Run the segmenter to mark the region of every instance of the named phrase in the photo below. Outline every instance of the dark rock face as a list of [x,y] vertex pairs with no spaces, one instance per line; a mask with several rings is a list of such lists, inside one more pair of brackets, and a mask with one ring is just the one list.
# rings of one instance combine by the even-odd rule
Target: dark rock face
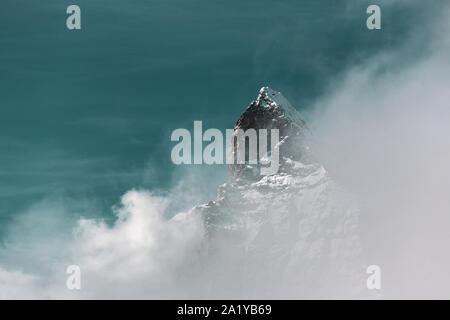
[[[267,87],[263,87],[260,91],[257,100],[252,102],[239,118],[235,124],[232,142],[238,129],[246,130],[251,129],[255,129],[258,134],[258,129],[267,129],[268,134],[267,139],[268,150],[269,152],[275,147],[270,144],[271,138],[270,129],[279,129],[279,160],[280,166],[279,171],[287,171],[285,157],[294,160],[304,160],[308,152],[304,142],[305,135],[309,132],[304,121],[301,118],[299,114],[281,94]],[[236,183],[256,181],[261,178],[260,171],[260,160],[258,155],[257,165],[249,165],[248,145],[246,151],[246,164],[232,164],[228,166],[231,181]],[[230,146],[236,154],[239,145],[239,141],[235,144]],[[258,142],[258,151],[259,149],[259,140]]]

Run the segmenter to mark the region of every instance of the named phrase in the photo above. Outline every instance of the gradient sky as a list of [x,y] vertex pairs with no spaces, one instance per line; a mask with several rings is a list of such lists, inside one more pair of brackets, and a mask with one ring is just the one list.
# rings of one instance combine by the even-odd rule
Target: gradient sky
[[[290,0],[286,1],[248,0],[155,0],[147,1],[89,0],[61,1],[1,0],[0,8],[0,234],[17,212],[26,210],[37,201],[53,196],[93,201],[101,208],[113,206],[122,194],[132,188],[147,188],[153,190],[168,190],[178,179],[180,172],[170,161],[170,133],[177,128],[191,128],[193,120],[203,120],[205,127],[232,128],[239,115],[256,96],[260,87],[267,85],[281,92],[301,111],[305,111],[349,67],[363,63],[381,51],[395,50],[414,35],[417,43],[408,59],[412,59],[425,51],[426,38],[419,33],[421,21],[432,19],[439,10],[439,1],[428,7],[388,5],[391,1]],[[387,5],[382,12],[382,31],[370,31],[365,27],[366,9],[369,4]],[[82,31],[70,31],[65,28],[66,9],[69,4],[78,4],[82,11]],[[214,172],[213,186],[227,178],[225,167],[213,168],[188,168],[195,174]],[[216,190],[205,186],[204,198],[214,197]]]

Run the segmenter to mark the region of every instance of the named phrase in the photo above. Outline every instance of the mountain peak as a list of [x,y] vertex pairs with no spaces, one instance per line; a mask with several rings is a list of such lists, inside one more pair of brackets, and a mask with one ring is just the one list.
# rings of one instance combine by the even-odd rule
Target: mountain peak
[[206,245],[208,259],[216,259],[212,265],[221,267],[201,271],[214,273],[218,270],[218,276],[213,279],[213,288],[226,288],[231,279],[223,277],[223,270],[229,270],[240,279],[236,284],[244,298],[250,293],[261,297],[273,293],[274,288],[293,288],[291,294],[296,297],[310,296],[312,287],[320,294],[329,294],[330,285],[334,289],[350,287],[357,288],[361,282],[359,274],[360,245],[358,235],[358,223],[359,209],[352,196],[335,184],[321,164],[313,160],[306,142],[306,126],[298,113],[282,94],[264,86],[260,91],[256,101],[251,102],[236,123],[235,132],[239,129],[279,129],[279,153],[280,167],[276,174],[261,176],[257,167],[248,163],[241,165],[229,165],[230,182],[219,186],[216,199],[206,204],[197,206],[191,212],[202,217],[208,241]]
[[[266,129],[270,135],[271,129],[277,129],[279,132],[279,144],[280,168],[281,172],[288,167],[284,166],[286,159],[297,160],[304,160],[305,156],[309,153],[304,142],[306,134],[309,132],[305,123],[299,113],[281,93],[274,90],[269,87],[265,86],[260,89],[257,99],[249,105],[236,122],[234,129],[233,137],[236,135],[238,130],[242,130],[255,129],[255,130]],[[259,164],[256,166],[247,164],[236,164],[228,166],[232,182],[241,182],[254,181],[260,179],[259,170]],[[236,151],[237,145],[230,146]]]
[[282,93],[274,90],[267,86],[265,86],[260,89],[256,102],[261,108],[276,109],[281,110],[282,116],[287,118],[291,121],[293,125],[300,127],[298,128],[306,129],[306,125],[300,114],[283,95]]

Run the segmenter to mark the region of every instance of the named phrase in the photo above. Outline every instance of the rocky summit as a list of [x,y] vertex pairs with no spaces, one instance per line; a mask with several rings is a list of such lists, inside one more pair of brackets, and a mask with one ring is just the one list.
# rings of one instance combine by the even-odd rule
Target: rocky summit
[[[309,131],[304,121],[298,112],[280,92],[277,92],[268,87],[262,87],[256,100],[251,103],[238,119],[234,127],[233,138],[238,130],[246,131],[249,129],[261,130],[259,129],[267,129],[269,136],[272,129],[279,129],[279,145],[275,146],[270,146],[270,137],[269,140],[269,153],[271,148],[279,147],[280,167],[281,172],[289,172],[291,165],[290,160],[297,160],[305,162],[311,162],[309,149],[306,142],[309,135]],[[234,164],[228,165],[231,181],[237,183],[242,182],[254,181],[261,178],[259,167],[262,161],[258,158],[257,165],[250,165],[248,161],[244,164]],[[237,152],[237,144],[228,146]],[[247,154],[245,159],[248,160]]]

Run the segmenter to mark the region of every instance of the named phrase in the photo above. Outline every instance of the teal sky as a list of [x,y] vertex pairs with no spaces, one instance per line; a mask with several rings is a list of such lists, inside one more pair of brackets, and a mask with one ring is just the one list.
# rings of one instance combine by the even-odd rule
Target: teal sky
[[[180,174],[187,170],[192,174],[212,174],[211,185],[226,179],[226,168],[175,168],[170,159],[170,133],[177,128],[191,128],[193,120],[203,120],[205,127],[230,128],[262,86],[267,85],[281,92],[301,111],[305,112],[315,99],[321,96],[345,70],[366,61],[382,51],[394,50],[414,35],[417,39],[417,47],[409,59],[423,52],[427,38],[421,38],[417,21],[433,18],[439,9],[439,5],[423,8],[388,5],[391,1],[291,0],[287,1],[245,0],[154,0],[148,1],[88,0],[45,0],[41,1],[1,0],[0,8],[0,232],[18,212],[25,210],[37,201],[50,197],[91,200],[102,208],[114,205],[123,193],[132,188],[147,188],[151,190],[167,190],[177,182]],[[366,9],[369,4],[379,4],[382,8],[382,31],[370,31],[365,27]],[[66,9],[69,4],[78,4],[82,11],[82,31],[70,31],[65,27]],[[205,185],[204,198],[214,197],[216,190]]]

